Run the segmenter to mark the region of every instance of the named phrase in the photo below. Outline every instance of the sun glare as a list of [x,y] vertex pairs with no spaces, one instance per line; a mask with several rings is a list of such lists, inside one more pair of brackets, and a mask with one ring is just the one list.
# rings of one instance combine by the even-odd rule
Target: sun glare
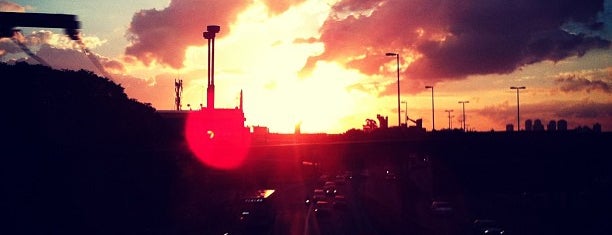
[[185,136],[190,149],[200,161],[208,166],[219,169],[228,170],[234,169],[240,166],[246,158],[250,144],[250,139],[246,130],[238,126],[227,125],[214,119],[216,115],[222,115],[214,112],[195,111],[197,112],[190,112],[187,118],[185,126]]

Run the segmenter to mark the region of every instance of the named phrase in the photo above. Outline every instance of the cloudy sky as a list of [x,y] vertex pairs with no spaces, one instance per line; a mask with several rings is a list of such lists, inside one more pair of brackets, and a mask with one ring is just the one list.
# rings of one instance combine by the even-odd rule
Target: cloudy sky
[[[216,107],[232,108],[238,105],[240,90],[244,90],[245,115],[249,126],[268,126],[272,132],[292,132],[295,124],[301,122],[303,132],[341,133],[352,128],[361,129],[367,118],[376,119],[377,114],[388,116],[390,126],[397,126],[397,65],[395,57],[384,56],[388,52],[399,54],[401,109],[402,123],[406,112],[411,119],[422,118],[424,127],[432,129],[432,92],[424,86],[434,86],[435,128],[442,129],[451,126],[458,127],[463,119],[461,101],[470,101],[465,105],[466,127],[475,131],[504,130],[506,125],[517,123],[517,93],[510,86],[526,86],[520,93],[521,127],[526,119],[540,119],[545,124],[552,120],[566,119],[570,129],[600,123],[605,131],[612,131],[612,56],[610,42],[612,38],[612,0],[368,0],[140,0],[136,1],[0,0],[0,11],[74,14],[80,22],[83,40],[115,81],[125,87],[128,95],[161,110],[174,109],[174,79],[181,78],[184,83],[184,108],[206,104],[205,91],[207,71],[207,41],[201,36],[207,25],[221,25],[221,31],[216,38]],[[60,29],[20,28],[23,35],[17,39],[53,67],[61,69],[87,69],[102,74],[77,44],[66,37]],[[0,62],[23,61],[37,63],[8,38],[0,39]]]

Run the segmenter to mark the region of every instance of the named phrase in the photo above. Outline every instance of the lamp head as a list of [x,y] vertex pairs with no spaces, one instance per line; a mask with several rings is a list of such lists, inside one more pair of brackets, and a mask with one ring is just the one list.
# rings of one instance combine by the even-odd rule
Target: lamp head
[[208,25],[207,27],[207,31],[208,31],[214,34],[218,33],[220,30],[220,26],[216,25]]
[[206,39],[211,39],[215,38],[215,34],[211,32],[207,31],[208,32],[203,32],[203,37]]
[[396,56],[399,54],[395,53],[393,53],[389,52],[384,55],[389,56]]

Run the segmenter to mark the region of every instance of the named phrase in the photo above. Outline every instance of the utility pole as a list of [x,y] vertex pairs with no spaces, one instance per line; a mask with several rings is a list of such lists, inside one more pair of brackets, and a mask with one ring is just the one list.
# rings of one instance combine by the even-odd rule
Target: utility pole
[[390,53],[386,53],[386,56],[394,56],[396,57],[397,69],[397,100],[398,118],[398,127],[401,126],[400,106],[400,79],[399,60],[399,55],[398,53],[394,53],[388,52]]
[[463,119],[462,124],[463,122],[463,127],[462,127],[464,132],[466,132],[466,125],[465,110],[465,103],[469,103],[469,101],[460,101],[457,103],[461,103],[463,107]]
[[434,106],[434,87],[432,86],[425,86],[426,89],[431,89],[431,95],[432,111],[432,131],[435,131],[435,123]]
[[513,86],[509,88],[511,89],[515,89],[517,94],[517,132],[520,131],[520,117],[519,100],[519,90],[523,89],[527,89],[526,88],[525,86],[517,87]]
[[448,113],[448,127],[450,131],[451,129],[451,117],[450,113],[454,111],[452,110],[446,110],[444,111]]
[[401,101],[401,103],[405,104],[405,122],[407,128],[408,126],[408,121],[407,106],[407,102],[405,101]]

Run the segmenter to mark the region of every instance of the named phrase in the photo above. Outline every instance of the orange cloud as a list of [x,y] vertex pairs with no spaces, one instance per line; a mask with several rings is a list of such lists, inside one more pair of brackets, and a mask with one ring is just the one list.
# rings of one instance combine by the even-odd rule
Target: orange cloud
[[[148,65],[153,62],[168,65],[174,68],[181,68],[184,60],[187,47],[192,46],[203,46],[208,42],[201,36],[207,25],[221,25],[221,30],[217,37],[223,37],[231,30],[230,26],[236,19],[237,15],[251,5],[250,1],[235,0],[226,0],[222,1],[212,0],[172,0],[167,8],[159,10],[155,9],[143,10],[137,13],[133,17],[128,30],[128,37],[131,43],[126,49],[126,54],[134,56]],[[303,2],[303,0],[280,1],[272,0],[264,1],[271,14],[278,14],[288,9],[291,5]]]
[[25,12],[27,8],[28,9],[31,8],[27,6],[23,6],[13,2],[3,0],[1,1],[0,2],[0,12]]

